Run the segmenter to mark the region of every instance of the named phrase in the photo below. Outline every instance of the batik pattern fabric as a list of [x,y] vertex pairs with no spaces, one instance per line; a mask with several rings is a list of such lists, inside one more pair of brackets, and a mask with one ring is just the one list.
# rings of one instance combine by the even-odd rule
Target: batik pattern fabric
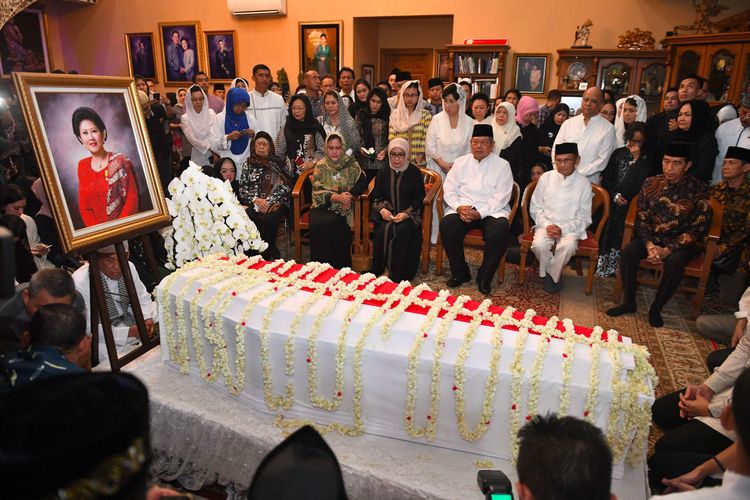
[[[412,127],[402,132],[397,131],[392,125],[389,129],[389,142],[395,138],[404,138],[409,142],[410,148],[409,162],[417,166],[425,166],[426,162],[424,158],[425,154],[426,136],[432,117],[430,111],[422,108],[420,121]],[[420,154],[424,159],[417,160]]]
[[712,216],[709,203],[709,189],[707,185],[689,174],[685,174],[678,182],[670,183],[662,174],[647,179],[641,188],[638,200],[638,232],[643,241],[650,241],[656,245],[674,250],[691,247],[702,241],[708,231]]
[[357,161],[352,157],[345,155],[342,159],[335,162],[327,158],[317,163],[314,173],[312,203],[312,208],[325,208],[345,218],[349,226],[353,226],[353,203],[349,209],[344,209],[341,203],[331,201],[331,195],[351,191],[363,173]]
[[268,158],[265,163],[256,158],[250,157],[247,162],[242,174],[239,185],[239,200],[243,205],[250,206],[255,199],[265,199],[271,208],[280,208],[281,205],[289,207],[290,203],[291,183],[294,173],[288,170],[287,163],[276,157]]
[[727,257],[738,261],[738,269],[743,272],[748,272],[748,259],[750,259],[750,181],[745,180],[738,188],[732,188],[724,181],[711,187],[711,197],[717,200],[723,207],[723,213],[721,233],[714,258],[714,262]]

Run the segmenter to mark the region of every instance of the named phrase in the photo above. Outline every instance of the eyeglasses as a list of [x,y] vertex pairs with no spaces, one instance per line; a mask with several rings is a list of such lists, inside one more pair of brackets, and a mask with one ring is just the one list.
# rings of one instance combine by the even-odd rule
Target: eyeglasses
[[392,158],[396,159],[400,158],[402,159],[406,157],[406,155],[404,152],[398,153],[400,152],[390,152],[389,155]]

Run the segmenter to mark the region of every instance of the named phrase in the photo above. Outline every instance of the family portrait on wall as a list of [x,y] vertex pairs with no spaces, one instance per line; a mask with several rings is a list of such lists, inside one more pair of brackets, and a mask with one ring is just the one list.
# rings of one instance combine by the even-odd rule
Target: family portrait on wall
[[223,81],[228,82],[238,77],[237,66],[237,45],[236,41],[237,37],[235,31],[213,31],[209,32],[204,32],[208,54],[208,67],[209,79],[213,81]]
[[63,248],[67,252],[140,231],[169,220],[155,162],[151,151],[132,80],[127,78],[81,76],[75,75],[35,75],[13,74],[29,127],[36,137],[43,138],[34,144],[45,188],[54,212]]
[[202,49],[201,51],[200,24],[196,22],[159,23],[159,35],[162,46],[162,58],[166,83],[179,84],[183,82],[190,82],[196,74],[204,69],[201,65]]
[[548,68],[549,54],[523,54],[517,53],[515,56],[513,86],[525,94],[545,94]]
[[131,33],[125,35],[128,54],[129,67],[131,76],[139,75],[145,78],[149,78],[157,82],[159,81],[157,73],[154,54],[153,37],[152,33]]
[[28,8],[10,18],[0,31],[0,75],[9,75],[12,71],[35,72],[50,72],[51,68],[47,46],[46,23],[43,10],[39,8]]
[[300,47],[301,51],[300,66],[303,71],[316,70],[320,75],[329,74],[336,75],[341,65],[342,51],[341,43],[342,21],[329,22],[300,23]]

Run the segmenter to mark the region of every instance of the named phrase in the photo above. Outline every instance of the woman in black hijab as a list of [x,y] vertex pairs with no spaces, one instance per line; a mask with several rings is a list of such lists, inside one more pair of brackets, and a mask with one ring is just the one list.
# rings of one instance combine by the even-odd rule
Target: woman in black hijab
[[276,147],[277,155],[282,158],[286,157],[296,168],[298,173],[314,167],[316,161],[324,157],[324,147],[325,133],[323,127],[314,117],[310,101],[306,96],[298,94],[290,97],[288,116],[283,127],[279,132],[276,139]]
[[387,152],[390,114],[391,108],[387,101],[387,94],[383,89],[376,87],[370,91],[368,98],[368,107],[359,111],[355,118],[365,151],[360,150],[355,152],[358,162],[365,173],[368,181],[375,177],[378,171],[388,166]]
[[354,90],[354,101],[349,105],[348,110],[353,119],[355,118],[360,111],[368,109],[369,105],[369,98],[371,89],[371,85],[364,79],[358,79],[355,83],[353,88]]
[[552,168],[551,155],[552,146],[562,124],[569,118],[570,112],[569,106],[563,102],[554,107],[547,118],[541,125],[539,131],[539,151],[541,155],[540,160],[550,169]]
[[715,160],[718,154],[718,147],[715,135],[716,124],[712,115],[708,104],[704,101],[695,101],[682,102],[677,111],[677,129],[671,131],[664,135],[661,142],[657,145],[656,152],[650,159],[650,175],[662,174],[662,161],[665,149],[670,142],[685,142],[690,144],[690,159],[692,166],[688,173],[707,183],[711,181]]

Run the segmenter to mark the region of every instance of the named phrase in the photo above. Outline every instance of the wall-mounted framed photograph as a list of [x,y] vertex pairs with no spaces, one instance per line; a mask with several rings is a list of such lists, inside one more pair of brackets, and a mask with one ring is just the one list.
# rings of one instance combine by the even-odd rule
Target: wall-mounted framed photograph
[[152,33],[125,33],[125,39],[129,70],[131,76],[139,75],[158,82],[158,76],[156,70],[156,66],[154,46],[154,38]]
[[14,80],[39,164],[43,183],[54,214],[64,252],[91,249],[133,237],[167,225],[170,220],[154,157],[133,80],[129,78],[57,74],[13,73]]
[[546,92],[550,55],[542,53],[515,53],[514,58],[513,87],[519,90],[524,94],[545,94]]
[[303,72],[314,70],[318,72],[321,77],[327,74],[333,75],[335,79],[341,64],[343,54],[342,45],[343,21],[325,21],[321,22],[299,22],[300,48],[300,67]]
[[238,44],[236,31],[230,30],[228,31],[205,31],[204,33],[206,42],[208,66],[208,74],[211,82],[229,82],[238,76]]
[[47,73],[52,71],[47,45],[48,33],[46,17],[43,9],[39,7],[25,9],[8,20],[0,32],[0,75],[7,75],[15,71]]
[[200,31],[200,23],[196,21],[159,23],[159,37],[161,45],[161,58],[163,62],[165,78],[165,84],[170,85],[184,86],[186,82],[190,82],[197,73],[205,70],[205,65],[202,59],[203,49],[203,43]]
[[451,62],[450,57],[450,53],[447,51],[436,50],[434,55],[435,61],[435,69],[434,74],[444,82],[444,84],[450,83]]
[[362,64],[362,78],[369,83],[371,87],[375,85],[374,76],[375,69],[374,65],[366,64]]

